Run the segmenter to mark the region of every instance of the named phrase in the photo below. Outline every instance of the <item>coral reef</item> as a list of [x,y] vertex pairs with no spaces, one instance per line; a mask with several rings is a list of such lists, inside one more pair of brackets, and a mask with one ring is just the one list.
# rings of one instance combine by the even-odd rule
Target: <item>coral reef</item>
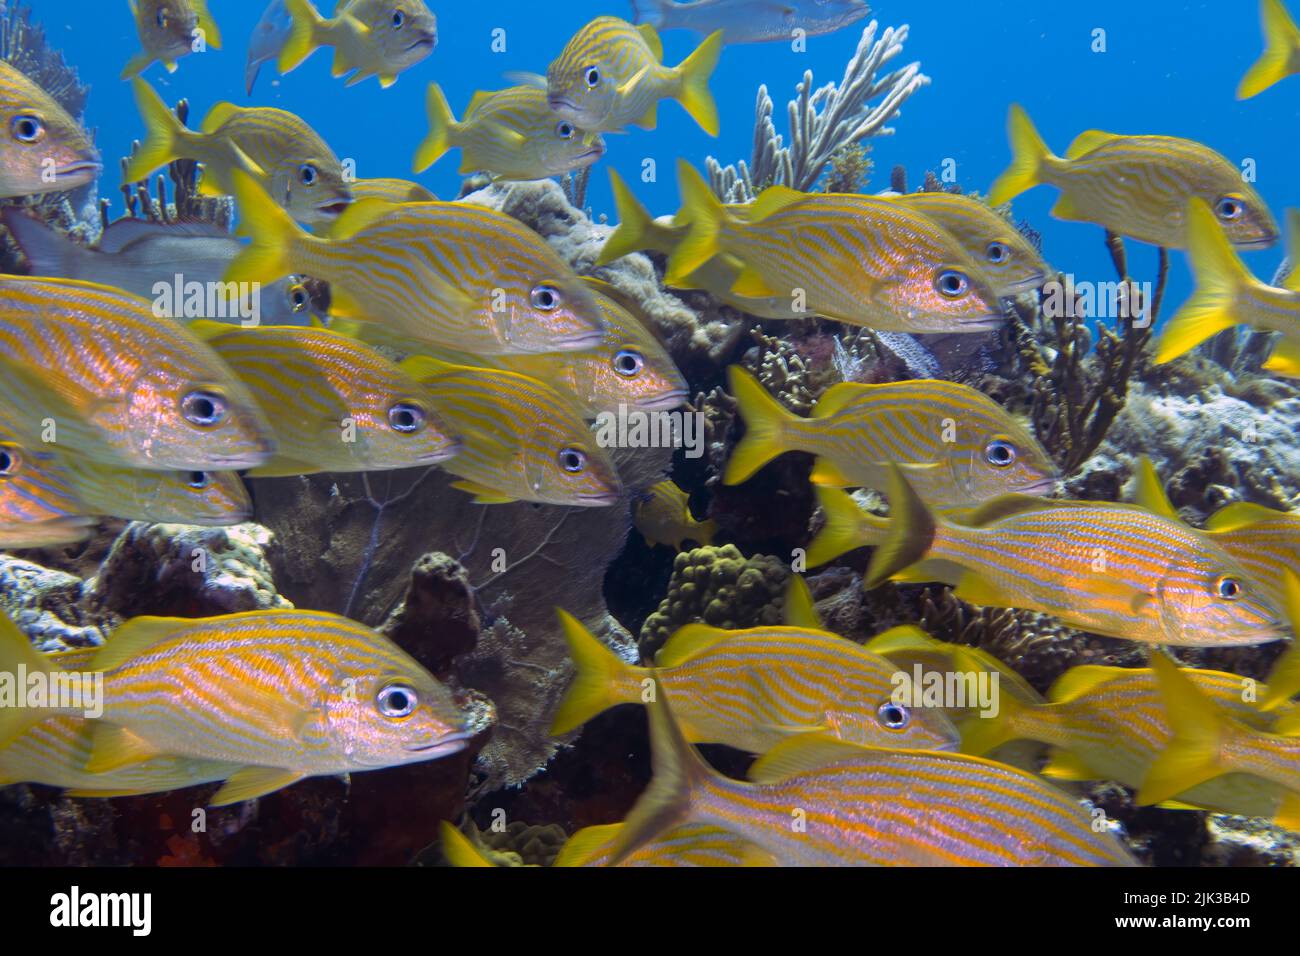
[[751,162],[724,167],[711,157],[706,162],[713,191],[726,202],[748,202],[769,185],[784,185],[803,192],[812,190],[840,151],[871,137],[893,134],[894,130],[886,125],[897,116],[905,100],[930,81],[915,62],[881,76],[879,72],[901,53],[908,34],[908,27],[886,28],[877,40],[878,23],[873,20],[867,27],[841,81],[814,90],[812,70],[806,71],[788,108],[790,143],[787,147],[772,121],[774,104],[765,84],[758,89],[755,116],[754,147]]

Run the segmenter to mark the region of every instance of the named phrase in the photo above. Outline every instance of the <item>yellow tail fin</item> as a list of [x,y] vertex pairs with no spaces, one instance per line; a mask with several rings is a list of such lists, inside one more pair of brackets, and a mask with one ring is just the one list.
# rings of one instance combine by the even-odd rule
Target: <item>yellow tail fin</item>
[[734,365],[728,369],[729,388],[737,403],[746,428],[744,436],[733,450],[724,474],[724,484],[731,485],[742,483],[767,463],[786,450],[784,439],[789,426],[801,420],[781,406],[763,387],[754,376],[740,366]]
[[999,694],[997,698],[997,714],[987,717],[976,713],[960,724],[961,752],[973,756],[985,756],[1004,744],[1024,738],[1015,720],[1028,708],[1009,694]]
[[722,225],[727,216],[724,206],[697,170],[684,160],[679,160],[678,169],[683,205],[676,218],[677,224],[688,230],[670,259],[665,280],[666,285],[673,286],[683,281],[720,252],[719,236]]
[[693,53],[677,67],[676,71],[680,80],[680,86],[676,98],[701,128],[711,136],[717,136],[719,132],[719,120],[717,107],[709,88],[709,81],[718,64],[722,48],[723,31],[719,30],[707,37]]
[[1241,81],[1236,94],[1239,101],[1252,98],[1291,74],[1292,57],[1300,48],[1300,31],[1280,0],[1261,0],[1261,18],[1265,42],[1265,48],[1259,59],[1252,65]]
[[993,206],[1002,205],[1022,193],[1040,184],[1043,165],[1053,155],[1037,131],[1025,110],[1017,104],[1013,104],[1010,110],[1008,129],[1013,155],[1012,163],[991,187],[988,197],[989,204]]
[[440,825],[441,848],[444,857],[453,867],[464,868],[478,868],[495,866],[462,832],[449,822],[444,820]]
[[328,245],[330,240],[315,237],[301,229],[283,209],[277,205],[253,178],[239,169],[233,172],[233,189],[240,217],[239,234],[251,238],[252,242],[231,262],[225,278],[227,282],[257,281],[269,283],[294,273],[293,262],[299,244],[308,242]]
[[303,62],[320,44],[318,40],[318,31],[325,21],[315,7],[307,0],[285,0],[285,6],[292,19],[290,33],[281,50],[278,61],[278,68],[282,74],[290,72]]
[[1157,344],[1155,360],[1157,364],[1166,363],[1189,351],[1212,336],[1239,323],[1234,311],[1234,304],[1240,288],[1251,279],[1244,264],[1232,247],[1209,207],[1202,199],[1194,197],[1188,206],[1188,253],[1196,283],[1194,295],[1166,324]]
[[146,137],[136,152],[128,161],[123,178],[126,184],[143,181],[155,170],[165,166],[179,158],[177,151],[181,141],[188,132],[154,89],[143,79],[137,77],[131,81],[137,107],[146,127]]
[[1207,697],[1181,670],[1176,662],[1158,649],[1151,653],[1151,665],[1156,675],[1172,738],[1149,767],[1136,798],[1137,805],[1149,805],[1162,803],[1193,787],[1229,771],[1221,763],[1220,748],[1229,720],[1213,700]]
[[557,609],[557,614],[577,672],[553,718],[551,729],[552,735],[559,735],[575,729],[611,707],[638,699],[625,691],[630,687],[637,687],[646,669],[627,664],[606,647],[572,615]]
[[805,578],[800,574],[792,572],[789,577],[784,601],[783,618],[785,624],[789,626],[818,630],[824,630],[824,623],[816,610],[815,601]]
[[[47,673],[53,669],[50,664],[31,644],[28,638],[4,612],[0,610],[0,674],[8,676],[13,683],[16,694],[22,695],[26,693],[27,682],[19,678],[20,669],[27,674]],[[15,700],[12,706],[0,706],[0,751],[33,726],[53,715],[52,711],[43,707],[26,706],[26,700]]]
[[863,580],[863,590],[871,590],[925,558],[932,546],[936,529],[935,519],[896,464],[891,464],[888,497],[890,508],[888,535],[875,550]]
[[[646,243],[654,227],[653,219],[644,205],[639,201],[619,174],[611,167],[610,178],[618,219],[618,226],[608,237],[597,261],[597,265],[604,265],[622,257],[651,247]],[[656,250],[664,253],[672,250]]]
[[416,173],[423,172],[440,159],[450,148],[449,138],[452,128],[457,125],[457,121],[441,88],[437,83],[430,83],[426,95],[426,106],[429,124],[429,132],[418,148],[414,158],[413,169]]
[[887,519],[865,513],[849,494],[839,489],[819,485],[814,488],[823,512],[825,524],[808,547],[807,556],[808,567],[817,567],[859,547],[878,546],[888,535],[889,523]]
[[1289,567],[1282,569],[1283,608],[1293,632],[1292,643],[1274,665],[1267,682],[1267,690],[1261,701],[1261,710],[1271,710],[1289,700],[1300,691],[1300,578]]
[[1142,455],[1138,460],[1136,468],[1137,488],[1135,502],[1152,512],[1175,521],[1182,522],[1165,490],[1164,485],[1154,464],[1148,456]]

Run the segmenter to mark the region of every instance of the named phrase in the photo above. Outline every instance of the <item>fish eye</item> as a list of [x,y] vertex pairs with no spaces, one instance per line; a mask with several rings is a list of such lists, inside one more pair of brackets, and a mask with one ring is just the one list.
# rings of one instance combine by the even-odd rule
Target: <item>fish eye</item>
[[394,11],[392,18],[392,24],[394,28],[399,30],[404,26],[405,20],[405,14],[400,8]]
[[561,300],[561,294],[558,288],[549,284],[541,284],[533,289],[530,297],[533,307],[545,312],[550,312],[559,307]]
[[910,713],[906,706],[887,700],[878,707],[877,713],[881,723],[887,728],[897,730],[906,726],[910,718]]
[[388,412],[388,421],[393,430],[405,434],[415,433],[423,428],[425,421],[425,413],[422,408],[414,404],[402,402],[391,407]]
[[574,127],[568,123],[561,121],[556,128],[556,134],[561,138],[567,140],[572,138],[574,134]]
[[1215,590],[1218,596],[1225,600],[1234,601],[1240,599],[1244,594],[1244,584],[1237,578],[1230,575],[1223,575],[1216,581]]
[[305,287],[300,284],[295,284],[289,291],[289,302],[293,312],[300,313],[306,309],[310,301],[310,297]]
[[155,19],[157,25],[159,29],[166,29],[169,21],[168,13],[166,7],[159,7],[156,14]]
[[187,483],[190,488],[197,490],[202,490],[208,487],[210,483],[209,475],[205,472],[201,471],[194,471],[189,473]]
[[184,396],[180,406],[183,417],[193,425],[201,427],[211,427],[217,425],[226,417],[226,400],[216,393],[201,390],[190,392]]
[[1010,249],[1005,243],[995,240],[989,244],[986,250],[986,256],[991,263],[1000,264],[1010,257]]
[[1009,442],[999,439],[995,439],[986,446],[985,457],[988,463],[999,468],[1006,468],[1013,464],[1017,457],[1017,448]]
[[1225,196],[1218,200],[1215,209],[1219,218],[1228,221],[1236,220],[1245,212],[1245,205],[1239,198],[1232,196]]
[[580,473],[586,468],[587,458],[582,451],[572,448],[563,448],[558,455],[558,461],[563,470],[572,474]]
[[617,374],[626,378],[631,378],[638,374],[644,366],[644,358],[639,352],[624,349],[618,352],[614,358],[613,367]]
[[299,173],[300,179],[303,184],[307,186],[314,186],[318,178],[318,171],[312,164],[305,164],[300,166]]
[[595,88],[600,82],[601,77],[599,69],[594,66],[588,68],[585,74],[585,80],[589,88]]
[[944,270],[938,274],[935,280],[935,289],[946,298],[955,299],[965,295],[969,288],[969,280],[965,273],[954,270]]
[[0,478],[7,478],[11,477],[18,471],[19,465],[19,459],[16,453],[6,449],[0,449]]
[[45,124],[40,116],[30,113],[25,113],[14,117],[11,123],[11,131],[15,139],[23,143],[35,143],[44,138],[45,130]]
[[397,718],[405,717],[413,713],[418,705],[418,697],[416,691],[407,685],[399,684],[390,684],[381,689],[376,696],[376,704],[379,711],[384,717]]

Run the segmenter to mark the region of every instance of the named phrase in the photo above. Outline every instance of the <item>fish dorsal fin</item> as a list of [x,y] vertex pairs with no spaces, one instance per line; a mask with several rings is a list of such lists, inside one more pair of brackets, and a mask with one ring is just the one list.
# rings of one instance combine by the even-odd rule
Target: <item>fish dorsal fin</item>
[[820,630],[824,629],[824,625],[815,607],[815,602],[806,580],[801,574],[791,572],[785,596],[784,609],[784,621],[789,626]]
[[749,207],[748,212],[748,218],[751,224],[760,222],[778,212],[796,204],[807,198],[806,194],[785,186],[775,185],[763,191]]
[[647,22],[636,26],[637,30],[649,49],[655,60],[662,63],[664,54],[662,42],[655,27]]
[[238,329],[238,326],[206,319],[200,319],[191,322],[186,326],[187,330],[196,337],[205,342],[211,342],[223,335],[230,333]]
[[860,400],[877,386],[843,382],[833,385],[825,392],[814,407],[811,414],[811,418],[824,418],[836,414],[854,402]]
[[1085,155],[1106,144],[1122,138],[1122,136],[1098,130],[1088,130],[1078,135],[1068,148],[1064,158],[1073,160]]
[[777,744],[762,757],[752,765],[747,776],[755,784],[774,784],[795,775],[817,770],[840,761],[862,757],[870,753],[870,749],[820,733],[792,736]]
[[400,363],[401,370],[418,382],[425,382],[461,369],[462,367],[428,355],[422,354],[409,356]]
[[154,238],[203,238],[236,240],[229,231],[210,223],[190,222],[163,223],[131,218],[123,218],[112,223],[104,229],[95,245],[95,251],[107,254],[118,253],[141,242]]
[[611,845],[622,827],[621,823],[586,827],[574,833],[564,844],[552,865],[556,867],[575,867],[582,866]]
[[1053,703],[1065,703],[1079,698],[1098,687],[1121,676],[1139,673],[1136,669],[1096,665],[1081,665],[1072,668],[1066,672],[1052,684],[1047,693],[1048,700]]
[[935,638],[920,628],[912,625],[904,625],[892,628],[874,637],[863,645],[864,650],[886,657],[896,654],[924,651],[942,652],[948,647],[953,646]]
[[1225,506],[1216,512],[1206,521],[1205,530],[1215,532],[1226,532],[1246,528],[1265,521],[1274,521],[1282,518],[1293,517],[1290,513],[1274,510],[1257,504],[1245,502],[1236,502]]
[[464,122],[487,102],[491,99],[493,93],[489,91],[478,90],[472,96],[465,110],[462,120]]
[[991,500],[970,510],[960,519],[962,524],[972,527],[984,527],[1010,516],[1052,510],[1061,506],[1062,502],[1028,495],[1008,494]]
[[293,784],[307,776],[301,772],[279,768],[249,766],[238,770],[227,779],[209,802],[209,806],[218,807],[259,798]]
[[1078,755],[1070,751],[1059,748],[1051,748],[1048,761],[1041,771],[1043,776],[1059,781],[1078,782],[1105,779],[1106,775],[1095,771]]
[[145,652],[155,645],[174,636],[179,631],[194,626],[195,621],[191,619],[171,617],[141,616],[128,620],[112,633],[108,641],[94,657],[91,666],[97,671],[110,671]]
[[92,731],[92,748],[84,769],[90,773],[105,773],[140,763],[159,755],[157,749],[127,728],[101,720],[95,722]]
[[1181,523],[1181,520],[1166,493],[1154,464],[1148,456],[1144,455],[1139,459],[1136,475],[1137,479],[1136,502],[1151,512]]
[[548,81],[545,76],[534,72],[522,71],[508,71],[503,73],[503,77],[509,82],[515,85],[527,87],[544,91],[548,89]]
[[242,111],[241,107],[229,102],[222,101],[216,104],[211,108],[205,117],[201,126],[201,132],[207,135],[211,135],[218,131],[225,123]]
[[666,668],[677,666],[717,646],[730,638],[732,632],[702,624],[688,624],[675,631],[655,656],[656,667]]
[[347,240],[385,216],[401,208],[401,204],[374,197],[370,197],[355,202],[348,205],[329,231],[329,237],[334,240]]

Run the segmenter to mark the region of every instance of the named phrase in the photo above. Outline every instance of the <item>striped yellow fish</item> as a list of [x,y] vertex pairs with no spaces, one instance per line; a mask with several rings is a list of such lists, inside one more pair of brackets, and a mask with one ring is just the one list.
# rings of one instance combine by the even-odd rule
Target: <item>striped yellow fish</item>
[[989,204],[997,207],[1039,184],[1051,184],[1062,192],[1051,214],[1060,219],[1096,223],[1117,234],[1166,248],[1186,249],[1188,201],[1197,196],[1206,203],[1235,246],[1257,248],[1271,246],[1279,237],[1277,225],[1262,198],[1242,177],[1240,169],[1206,146],[1189,140],[1163,136],[1123,136],[1092,130],[1078,136],[1063,158],[1053,155],[1021,106],[1011,106],[1009,130],[1014,156],[1011,167],[990,187]]
[[631,124],[650,130],[656,128],[658,101],[667,98],[676,99],[707,134],[719,135],[718,110],[707,85],[721,55],[722,31],[713,32],[682,64],[671,69],[663,64],[663,46],[654,28],[647,25],[637,27],[621,19],[607,16],[592,20],[573,37],[547,71],[547,98],[552,111],[581,129],[596,132],[620,130]]
[[228,526],[247,521],[252,517],[252,504],[242,480],[236,472],[139,470],[110,465],[72,453],[56,454],[58,464],[67,475],[71,485],[90,513],[130,520],[209,526]]
[[[1264,369],[1300,378],[1300,269],[1292,271],[1280,289],[1255,278],[1231,246],[1214,213],[1200,199],[1193,199],[1187,212],[1189,237],[1188,252],[1196,283],[1194,294],[1162,327],[1156,346],[1156,363],[1167,362],[1185,353],[1222,330],[1244,324],[1260,329],[1282,333],[1283,338],[1264,365]],[[1292,236],[1297,236],[1297,212],[1291,211]]]
[[227,281],[270,281],[299,272],[330,283],[333,313],[351,319],[374,322],[397,335],[431,345],[485,355],[580,350],[596,347],[605,334],[594,296],[540,236],[506,214],[463,203],[413,203],[394,206],[374,199],[355,207],[327,238],[312,236],[296,226],[249,177],[235,173],[235,190],[243,223],[241,231],[253,239],[252,245],[231,265]]
[[0,750],[0,786],[16,783],[28,783],[63,788],[67,797],[112,797],[173,791],[225,779],[241,769],[239,764],[163,755],[105,773],[89,773],[84,768],[92,752],[94,721],[62,716],[48,719],[27,731],[13,743]]
[[1300,30],[1281,0],[1261,0],[1260,8],[1265,44],[1265,50],[1241,80],[1236,95],[1238,100],[1252,98],[1280,81],[1300,72]]
[[404,179],[392,178],[355,179],[350,183],[355,202],[359,202],[366,199],[377,199],[392,203],[417,202],[437,202],[437,196],[420,184]]
[[1300,710],[1292,709],[1266,728],[1250,725],[1204,689],[1166,655],[1156,652],[1150,657],[1172,738],[1156,755],[1144,776],[1135,801],[1140,805],[1159,803],[1181,795],[1193,787],[1221,779],[1226,774],[1246,774],[1285,789],[1276,816],[1280,824],[1300,830]]
[[750,783],[717,775],[690,747],[668,712],[668,695],[660,685],[649,707],[655,778],[629,814],[610,851],[614,863],[673,827],[694,823],[720,827],[756,845],[783,866],[867,865],[992,866],[1134,866],[1134,861],[1110,831],[1094,832],[1089,815],[1077,801],[1031,774],[987,760],[948,753],[870,748],[816,736],[790,739],[777,745],[750,768]]
[[[605,265],[629,254],[645,250],[671,257],[690,233],[687,225],[679,225],[673,217],[653,218],[615,170],[610,169],[610,178],[620,225],[606,238],[597,265]],[[704,289],[723,303],[748,314],[770,319],[791,319],[811,316],[807,309],[796,311],[790,296],[747,296],[735,294],[731,289],[744,271],[743,263],[731,256],[717,255],[688,275],[677,280],[677,287],[684,289]],[[749,205],[732,205],[724,206],[728,213],[742,218],[749,215]]]
[[283,0],[293,24],[279,56],[278,66],[283,74],[294,69],[318,48],[328,46],[334,49],[332,76],[338,77],[353,73],[346,85],[351,86],[378,75],[382,89],[395,84],[398,75],[428,57],[438,43],[437,19],[422,0],[349,0],[338,5],[334,16],[327,19],[307,0]]
[[821,528],[810,543],[806,555],[808,567],[815,568],[827,563],[851,551],[864,547],[877,547],[889,537],[889,520],[863,510],[849,494],[841,490],[823,486],[814,488],[824,518]]
[[617,412],[621,406],[647,411],[666,411],[680,406],[688,397],[687,384],[668,352],[647,326],[648,321],[635,305],[611,286],[597,280],[583,278],[600,311],[605,330],[603,341],[591,350],[531,355],[505,355],[496,360],[507,368],[550,383],[573,398],[586,415],[594,417],[601,412]]
[[461,445],[439,420],[423,388],[393,363],[373,350],[338,332],[287,326],[240,327],[200,321],[190,328],[213,348],[248,387],[258,404],[268,411],[277,446],[277,458],[253,471],[255,476],[387,470],[438,464],[457,454]]
[[211,108],[198,132],[184,128],[151,86],[138,77],[133,83],[136,103],[147,128],[147,137],[131,157],[123,176],[125,183],[142,181],[154,170],[182,158],[200,161],[205,172],[199,188],[204,195],[232,194],[236,170],[248,174],[294,218],[305,223],[332,222],[354,199],[339,159],[315,131],[295,114],[273,108],[244,108],[222,102]]
[[527,181],[557,176],[590,166],[604,156],[605,144],[600,134],[588,133],[551,111],[545,92],[534,87],[518,86],[491,93],[478,93],[471,101],[463,121],[457,121],[440,86],[434,82],[427,90],[427,107],[430,131],[416,152],[413,171],[424,172],[452,147],[462,150],[461,174],[484,170],[498,180]]
[[442,467],[462,479],[453,486],[475,495],[479,503],[490,504],[520,500],[561,505],[610,506],[622,496],[622,486],[613,463],[571,400],[544,383],[506,370],[453,366],[426,356],[412,356],[402,363],[402,369],[425,387],[438,414],[460,438],[463,446],[459,454]]
[[23,73],[6,61],[0,61],[0,122],[8,133],[0,147],[0,197],[14,197],[72,190],[96,180],[102,170],[100,155],[83,129],[55,100]]
[[69,477],[53,455],[40,446],[25,446],[0,427],[0,550],[48,547],[77,542],[89,536],[94,529],[93,510],[79,498]]
[[687,625],[677,631],[657,654],[654,670],[622,662],[571,615],[558,612],[577,672],[555,715],[551,730],[558,735],[576,728],[614,705],[643,702],[652,675],[673,694],[674,714],[686,739],[693,743],[720,743],[760,755],[790,736],[815,734],[859,744],[898,748],[937,750],[955,749],[959,735],[939,709],[914,707],[896,701],[897,691],[907,692],[908,675],[889,661],[831,633],[795,627],[770,627],[728,631],[703,625]]
[[129,0],[136,28],[143,49],[129,60],[121,74],[122,80],[135,76],[157,61],[162,62],[169,72],[175,72],[180,58],[202,48],[221,49],[221,37],[218,27],[208,10],[206,0]]
[[[368,770],[433,759],[464,749],[469,730],[449,691],[413,659],[381,634],[347,619],[326,613],[278,610],[249,612],[199,620],[149,617],[132,619],[117,630],[91,661],[90,669],[103,674],[103,719],[94,721],[92,752],[84,770],[91,773],[115,771],[165,754],[240,765],[212,800],[214,806],[256,798],[310,776]],[[54,665],[35,651],[21,634],[0,635],[0,670],[48,674]],[[68,707],[29,707],[0,710],[0,747],[49,716],[84,716]]]
[[953,236],[931,219],[889,200],[858,195],[805,194],[777,185],[763,192],[743,217],[729,213],[694,167],[679,161],[683,207],[674,221],[690,229],[670,260],[665,283],[671,286],[692,282],[691,276],[719,255],[735,257],[746,267],[733,284],[731,292],[745,297],[780,297],[826,318],[880,330],[919,333],[975,333],[998,329],[1006,321],[1001,301],[983,271]]
[[[1033,702],[1004,696],[996,716],[972,717],[962,724],[962,752],[981,755],[1012,740],[1028,739],[1052,746],[1054,755],[1043,773],[1062,780],[1112,780],[1134,789],[1140,786],[1152,762],[1167,748],[1173,738],[1154,670],[1085,665],[1071,669],[1050,688],[1047,701]],[[1257,817],[1274,817],[1285,795],[1282,789],[1255,778],[1236,774],[1198,784],[1176,794],[1178,807],[1199,807],[1215,811]],[[1235,674],[1205,670],[1186,670],[1184,676],[1238,719],[1261,729],[1273,723],[1248,699],[1251,682]],[[1263,695],[1265,687],[1257,687],[1255,693]]]
[[270,431],[248,391],[210,348],[176,325],[155,318],[149,302],[115,289],[72,280],[0,276],[0,367],[0,399],[21,413],[6,424],[28,445],[47,442],[110,464],[165,470],[235,470],[260,465],[273,452]]
[[666,545],[679,552],[687,540],[695,541],[700,546],[712,545],[717,529],[716,521],[698,521],[690,514],[688,495],[672,481],[667,479],[646,490],[644,497],[635,503],[633,511],[634,525],[649,546]]
[[958,240],[973,261],[977,262],[999,296],[1011,297],[1040,288],[1047,277],[1047,266],[1039,252],[1012,223],[996,212],[986,203],[968,196],[939,191],[911,193],[895,197],[893,201],[934,221]]
[[788,412],[742,367],[729,368],[729,384],[747,428],[742,441],[733,449],[723,480],[728,484],[742,483],[773,458],[787,451],[803,451],[819,456],[811,478],[815,484],[833,487],[884,486],[891,463],[903,466],[917,491],[936,508],[968,506],[1007,493],[1046,494],[1053,488],[1057,473],[1054,463],[1027,428],[987,396],[970,387],[939,380],[921,380],[879,385],[844,383],[833,386],[821,397],[809,419]]
[[1253,645],[1285,637],[1284,614],[1228,553],[1186,526],[1137,506],[1106,502],[1054,501],[1018,495],[1000,497],[957,518],[935,517],[895,466],[889,483],[890,525],[888,538],[875,550],[863,584],[869,590],[889,580],[913,582],[938,581],[955,586],[956,597],[979,606],[1022,608],[1050,614],[1072,627],[1102,635],[1136,641],[1187,646]]

